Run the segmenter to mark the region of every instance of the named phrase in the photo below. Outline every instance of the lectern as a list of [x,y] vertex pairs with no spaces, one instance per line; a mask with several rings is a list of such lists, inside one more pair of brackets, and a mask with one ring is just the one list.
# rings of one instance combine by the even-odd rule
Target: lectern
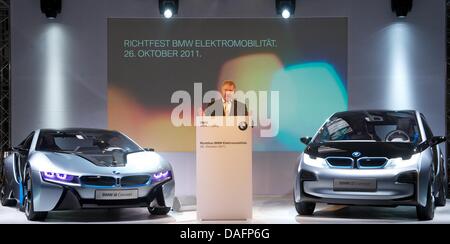
[[196,157],[197,218],[200,220],[246,220],[252,218],[252,127],[249,117],[243,116],[198,116],[196,119]]

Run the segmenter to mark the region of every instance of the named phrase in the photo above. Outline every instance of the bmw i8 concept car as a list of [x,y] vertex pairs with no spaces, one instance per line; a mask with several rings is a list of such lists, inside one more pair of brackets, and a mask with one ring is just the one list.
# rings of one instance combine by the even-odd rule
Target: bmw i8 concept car
[[294,199],[297,212],[301,215],[312,215],[315,209],[316,203],[347,205],[397,206],[404,205],[416,206],[416,212],[419,220],[433,220],[435,207],[446,205],[447,185],[447,173],[445,160],[438,144],[447,141],[445,137],[434,136],[423,115],[416,111],[349,111],[337,113],[331,116],[318,131],[314,137],[305,137],[300,140],[307,145],[299,159],[299,163],[294,190]]
[[173,202],[174,190],[174,176],[171,165],[151,149],[144,149],[120,132],[107,130],[74,128],[61,130],[43,129],[34,131],[19,145],[13,148],[11,154],[4,159],[4,165],[0,195],[2,205],[19,205],[29,220],[41,220],[45,219],[49,211],[95,208],[147,207],[150,213],[156,215],[166,215],[170,210]]

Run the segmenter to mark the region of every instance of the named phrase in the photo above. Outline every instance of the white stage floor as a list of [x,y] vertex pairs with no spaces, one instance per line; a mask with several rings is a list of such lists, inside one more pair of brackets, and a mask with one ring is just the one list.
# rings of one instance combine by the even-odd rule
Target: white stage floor
[[[240,221],[200,222],[196,220],[196,211],[178,212],[172,212],[167,216],[150,216],[146,208],[130,209],[92,210],[52,212],[44,223],[112,223],[155,224],[171,223],[169,224],[214,223],[243,223],[266,224],[295,224],[299,223],[306,224],[328,224],[365,223],[369,224],[388,223],[450,223],[450,202],[444,207],[437,207],[434,220],[422,222],[416,220],[415,207],[380,208],[382,207],[353,207],[319,204],[316,208],[314,215],[310,217],[302,217],[298,216],[293,205],[291,198],[281,197],[265,196],[254,198],[253,219],[249,221]],[[6,207],[0,207],[0,224],[12,224],[35,223],[27,221],[26,216],[16,208]]]

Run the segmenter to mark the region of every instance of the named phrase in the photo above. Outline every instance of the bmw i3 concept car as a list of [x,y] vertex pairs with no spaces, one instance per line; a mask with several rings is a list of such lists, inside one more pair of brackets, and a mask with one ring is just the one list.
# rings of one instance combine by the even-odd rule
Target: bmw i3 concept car
[[45,219],[49,211],[66,210],[90,208],[110,208],[147,207],[150,213],[156,215],[166,215],[170,210],[173,202],[174,190],[174,176],[171,165],[151,149],[144,149],[120,132],[107,130],[74,128],[58,130],[44,129],[34,131],[19,145],[13,148],[11,154],[4,159],[4,165],[0,195],[2,205],[19,205],[29,220],[41,220]]
[[315,209],[316,203],[347,205],[397,206],[404,205],[416,206],[416,212],[419,220],[433,220],[435,207],[446,205],[447,185],[447,173],[445,160],[438,144],[447,141],[445,137],[434,136],[423,115],[416,111],[349,111],[337,113],[331,116],[318,131],[314,137],[305,137],[300,140],[307,145],[299,159],[299,163],[294,190],[294,199],[297,212],[301,215],[312,215]]

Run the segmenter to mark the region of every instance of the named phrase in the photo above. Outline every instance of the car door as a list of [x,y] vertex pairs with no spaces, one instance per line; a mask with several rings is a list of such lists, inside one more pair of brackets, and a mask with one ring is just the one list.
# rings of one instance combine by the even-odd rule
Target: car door
[[[24,169],[28,159],[28,156],[33,138],[34,136],[34,132],[31,132],[26,138],[26,139],[21,142],[18,146],[14,147],[13,146],[14,160],[14,172],[16,179],[20,185],[23,178],[23,175]],[[16,189],[17,191],[20,189]]]
[[21,204],[23,199],[22,188],[22,183],[24,168],[28,159],[28,156],[30,149],[34,136],[35,132],[31,132],[18,146],[13,147],[13,172],[15,180],[18,184],[13,184],[12,188],[13,194],[19,201]]
[[[440,155],[440,150],[439,145],[435,145],[431,147],[432,157],[435,170],[436,178],[436,182],[435,189],[439,189],[440,185],[438,185],[442,183],[442,178],[437,178],[444,175],[442,171],[443,169],[443,165],[441,164]],[[421,114],[422,123],[424,128],[427,139],[427,141],[430,141],[434,136],[423,114]]]

